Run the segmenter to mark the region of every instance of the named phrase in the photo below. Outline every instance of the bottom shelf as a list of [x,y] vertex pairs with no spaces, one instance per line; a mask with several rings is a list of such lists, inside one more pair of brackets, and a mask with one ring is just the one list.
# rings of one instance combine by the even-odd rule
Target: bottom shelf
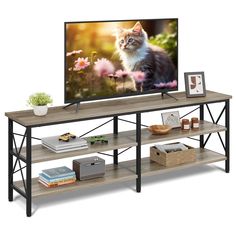
[[[48,195],[55,194],[62,192],[72,191],[80,189],[86,187],[93,187],[112,183],[117,182],[124,182],[136,179],[137,176],[135,172],[136,170],[136,160],[122,162],[117,166],[111,164],[106,166],[106,173],[104,177],[90,180],[78,181],[72,184],[67,185],[53,188],[47,188],[38,182],[38,178],[32,179],[32,197],[36,197]],[[220,161],[226,160],[226,157],[224,155],[211,151],[207,149],[201,149],[196,149],[197,156],[197,160],[194,162],[186,164],[182,164],[177,166],[171,167],[165,167],[158,164],[154,162],[150,162],[150,158],[142,158],[142,176],[150,176],[164,173],[169,172],[176,170],[189,168],[195,166],[207,164]],[[13,183],[24,192],[24,189],[22,181],[17,181]]]
[[[166,167],[159,164],[155,162],[150,162],[150,158],[149,157],[145,158],[142,158],[142,176],[150,176],[167,173],[173,171],[190,168],[196,166],[208,164],[221,161],[226,160],[225,156],[216,152],[206,149],[196,148],[196,161],[190,163],[182,164],[171,167]],[[131,171],[135,172],[136,167],[136,163],[135,160],[131,160],[133,161],[123,162],[119,164],[123,167],[127,168]]]

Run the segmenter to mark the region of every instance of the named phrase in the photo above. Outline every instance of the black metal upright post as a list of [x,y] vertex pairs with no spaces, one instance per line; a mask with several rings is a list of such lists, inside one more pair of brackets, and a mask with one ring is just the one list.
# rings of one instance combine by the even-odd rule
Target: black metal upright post
[[137,192],[141,192],[141,113],[137,113],[136,116],[136,140],[137,144],[136,149],[136,172],[137,176],[136,181],[136,190]]
[[[200,107],[200,121],[203,121],[204,119],[204,104],[201,104]],[[200,148],[204,148],[204,135],[200,135]]]
[[[114,135],[118,135],[118,116],[114,116],[113,121],[113,133]],[[116,150],[113,150],[113,163],[116,165],[118,165],[118,149],[114,149]]]
[[31,181],[31,158],[31,127],[27,127],[26,130],[26,166],[26,196],[27,194],[26,203],[26,213],[28,217],[30,217],[32,212],[31,209],[31,197],[32,199],[31,192],[31,188],[32,188],[31,184],[32,179]]
[[227,129],[225,133],[225,155],[227,159],[226,158],[225,165],[225,172],[228,173],[230,172],[230,100],[226,100],[225,105],[226,109],[225,112],[225,125]]
[[8,199],[9,201],[13,201],[13,157],[12,153],[13,149],[13,121],[10,119],[8,119]]

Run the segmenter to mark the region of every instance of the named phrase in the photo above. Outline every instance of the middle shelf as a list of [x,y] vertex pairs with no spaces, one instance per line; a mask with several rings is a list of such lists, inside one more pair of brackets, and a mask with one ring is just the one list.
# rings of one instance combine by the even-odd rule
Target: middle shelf
[[[129,148],[127,147],[137,146],[136,139],[136,130],[131,130],[129,131],[119,132],[119,134],[117,135],[110,134],[106,134],[107,139],[108,137],[109,143],[107,144],[97,144],[91,145],[86,149],[79,150],[66,152],[62,153],[55,153],[44,147],[40,144],[32,145],[32,163],[36,163],[59,159],[66,158],[88,154],[92,153],[103,152],[116,149]],[[141,136],[141,143],[142,145],[161,142],[166,141],[183,138],[196,136],[204,134],[213,133],[224,131],[226,131],[225,127],[220,125],[205,121],[200,121],[200,126],[198,130],[183,131],[179,128],[171,130],[170,134],[164,135],[152,135],[146,128],[142,129]],[[26,148],[23,146],[21,154],[23,158],[26,156]]]

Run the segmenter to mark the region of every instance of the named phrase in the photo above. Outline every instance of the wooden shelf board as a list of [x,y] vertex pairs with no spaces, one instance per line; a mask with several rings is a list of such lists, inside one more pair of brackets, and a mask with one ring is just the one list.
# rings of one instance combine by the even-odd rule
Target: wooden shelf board
[[[89,144],[88,148],[79,150],[66,152],[62,153],[56,153],[46,148],[40,144],[38,145],[33,145],[32,148],[32,163],[36,163],[54,160],[71,157],[84,155],[87,154],[107,151],[117,149],[128,148],[126,147],[136,146],[137,144],[134,140],[124,136],[122,134],[116,136],[109,134],[105,136],[108,138],[109,142],[108,144],[95,144],[91,145]],[[22,156],[26,156],[26,149],[27,148],[23,147],[21,152]]]
[[[223,126],[211,123],[211,122],[204,121],[200,121],[200,125],[198,130],[182,131],[181,128],[176,128],[171,130],[170,133],[169,133],[165,135],[153,135],[147,130],[149,129],[142,129],[142,134],[141,143],[142,145],[147,144],[172,140],[189,137],[198,136],[204,134],[214,133],[219,132],[226,131],[226,128]],[[135,140],[135,134],[133,134],[133,140]],[[128,135],[131,137],[132,137],[132,135]]]
[[[46,148],[41,145],[32,145],[32,163],[37,163],[41,162],[54,160],[71,157],[83,155],[92,153],[103,152],[116,149],[120,149],[138,145],[136,142],[136,134],[135,130],[130,130],[132,131],[128,131],[120,132],[117,137],[112,134],[107,134],[106,136],[109,140],[109,144],[97,144],[91,145],[86,149],[61,153],[56,153]],[[180,128],[174,129],[167,135],[153,135],[146,129],[142,129],[142,135],[141,139],[142,141],[142,145],[160,142],[182,138],[195,136],[203,134],[225,131],[227,129],[223,126],[215,124],[205,121],[201,121],[199,130],[182,131]],[[22,156],[26,156],[26,149],[24,146],[21,152]]]
[[70,107],[66,109],[63,109],[63,106],[53,107],[49,108],[48,115],[41,117],[33,115],[33,110],[27,110],[11,112],[6,112],[5,115],[9,118],[15,121],[24,126],[35,127],[48,125],[53,124],[65,123],[78,121],[80,120],[95,119],[103,117],[108,117],[134,113],[139,112],[144,112],[158,110],[169,109],[184,106],[190,106],[209,103],[214,102],[224,101],[232,98],[232,96],[211,91],[206,91],[206,96],[202,97],[186,98],[186,92],[180,92],[170,93],[178,100],[168,97],[162,98],[160,94],[156,94],[147,96],[139,96],[113,100],[92,102],[93,103],[82,103],[80,106],[79,112],[76,112],[76,105]]
[[[110,165],[106,165],[106,172],[104,176],[105,177],[93,179],[80,181],[76,181],[75,183],[57,187],[52,188],[48,188],[44,186],[40,183],[38,182],[38,178],[33,178],[32,181],[32,197],[36,197],[43,196],[65,192],[78,190],[84,188],[99,186],[112,183],[119,182],[123,182],[136,179],[137,175],[131,171],[125,168],[111,164]],[[23,191],[24,191],[24,189],[22,181],[18,181],[14,182],[14,186],[15,185]]]
[[[57,194],[63,192],[78,190],[83,188],[92,187],[108,184],[116,182],[124,182],[129,180],[133,180],[137,178],[136,171],[136,161],[134,160],[122,162],[117,166],[111,164],[106,166],[106,173],[104,177],[100,178],[83,181],[78,181],[73,184],[62,186],[54,188],[47,188],[38,182],[38,178],[32,179],[32,197],[47,196],[45,195]],[[194,162],[186,164],[182,164],[174,167],[165,167],[158,164],[154,162],[150,162],[150,158],[142,158],[142,176],[149,176],[161,174],[177,170],[184,169],[196,166],[212,163],[225,160],[227,158],[223,155],[206,149],[196,149],[197,156],[197,160]],[[22,181],[17,181],[13,184],[22,190],[24,190]]]
[[[196,161],[189,163],[179,165],[172,167],[166,167],[156,163],[157,162],[150,162],[150,158],[149,157],[145,158],[142,158],[142,176],[149,176],[161,174],[173,171],[178,170],[184,169],[196,166],[208,164],[220,161],[226,160],[225,156],[216,152],[206,149],[197,148],[196,151]],[[123,167],[127,168],[135,173],[136,168],[136,164],[135,159],[131,161],[126,162],[122,162],[121,161],[120,166],[125,166]]]
[[[181,128],[176,128],[171,130],[168,134],[164,135],[154,135],[149,132],[147,128],[142,129],[141,134],[142,134],[141,139],[141,145],[142,145],[161,142],[178,139],[184,138],[197,136],[205,134],[220,132],[226,131],[227,130],[225,126],[220,125],[211,123],[212,122],[204,121],[200,121],[199,129],[187,131],[182,131]],[[130,130],[128,131],[121,132],[118,134],[122,137],[129,137],[132,141],[136,140],[136,131],[134,130]]]

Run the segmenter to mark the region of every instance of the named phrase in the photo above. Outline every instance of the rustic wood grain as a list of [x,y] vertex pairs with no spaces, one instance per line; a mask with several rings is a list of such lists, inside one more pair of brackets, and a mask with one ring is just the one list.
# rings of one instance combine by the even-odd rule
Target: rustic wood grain
[[[105,176],[101,178],[91,179],[90,180],[76,181],[75,183],[57,187],[53,188],[48,188],[38,182],[38,178],[36,178],[32,179],[32,197],[36,197],[54,194],[57,194],[63,192],[72,191],[84,188],[100,186],[106,184],[108,184],[118,182],[123,182],[136,179],[137,175],[131,171],[125,168],[111,164],[106,166],[106,169]],[[16,182],[14,182],[15,185],[24,191],[24,187],[21,180]]]
[[[56,153],[41,145],[42,144],[34,145],[32,147],[32,163],[36,163],[54,160],[71,157],[78,156],[79,156],[92,153],[103,152],[116,149],[128,148],[129,147],[136,146],[137,144],[135,140],[128,137],[121,135],[123,134],[115,135],[109,134],[105,136],[109,139],[108,144],[101,144],[99,143],[91,145],[92,144],[88,144],[88,148],[79,150],[71,151],[60,153]],[[22,157],[26,157],[26,147],[22,147],[22,153],[21,151]]]
[[[32,181],[32,197],[37,197],[60,193],[65,192],[78,190],[83,188],[94,187],[112,183],[117,182],[124,182],[130,180],[136,179],[136,161],[134,160],[122,162],[117,166],[112,164],[106,166],[106,172],[104,177],[100,178],[82,181],[78,181],[75,183],[63,186],[52,188],[48,188],[39,183],[38,182],[38,178],[34,178]],[[196,149],[196,161],[191,163],[178,165],[173,167],[166,167],[150,161],[150,158],[142,158],[142,176],[149,176],[156,175],[187,168],[216,162],[221,161],[227,159],[224,155],[205,149]],[[24,191],[24,189],[22,181],[17,181],[13,183],[15,185]]]
[[[117,136],[113,136],[113,134],[107,134],[106,136],[110,142],[107,144],[97,144],[91,145],[86,149],[61,153],[56,153],[46,148],[41,145],[32,145],[32,163],[37,163],[41,162],[54,160],[71,157],[83,155],[93,153],[102,152],[111,150],[125,148],[135,146],[137,145],[136,140],[136,131],[134,130],[120,132]],[[170,134],[162,135],[152,135],[146,128],[142,130],[141,145],[155,143],[166,141],[173,140],[181,138],[196,136],[203,134],[213,133],[218,132],[224,131],[227,129],[223,126],[215,124],[205,121],[200,121],[200,125],[198,130],[183,131],[179,128],[171,130]],[[21,153],[22,157],[26,156],[26,149],[24,146]]]
[[[142,158],[142,165],[141,163],[142,169],[142,176],[149,176],[167,173],[173,171],[184,169],[196,166],[208,164],[220,161],[226,160],[225,156],[216,152],[206,149],[196,148],[196,161],[190,163],[182,164],[176,166],[170,167],[166,167],[151,161],[149,157],[147,158]],[[121,162],[119,165],[124,168],[126,168],[135,173],[136,169],[136,164],[135,159],[131,161],[125,162]]]
[[86,103],[82,103],[77,114],[75,105],[64,110],[62,106],[49,108],[49,111],[47,115],[43,117],[34,116],[32,110],[19,111],[13,112],[6,112],[5,115],[11,119],[25,126],[29,126],[34,127],[41,126],[58,123],[63,123],[77,121],[87,119],[94,119],[109,116],[120,115],[128,113],[134,113],[139,111],[143,112],[153,110],[169,109],[180,106],[187,106],[219,101],[226,100],[232,98],[232,96],[210,91],[206,91],[206,97],[186,98],[185,92],[170,93],[178,99],[177,101],[172,98],[165,96],[163,100],[160,94],[119,99],[113,100],[101,101]]

